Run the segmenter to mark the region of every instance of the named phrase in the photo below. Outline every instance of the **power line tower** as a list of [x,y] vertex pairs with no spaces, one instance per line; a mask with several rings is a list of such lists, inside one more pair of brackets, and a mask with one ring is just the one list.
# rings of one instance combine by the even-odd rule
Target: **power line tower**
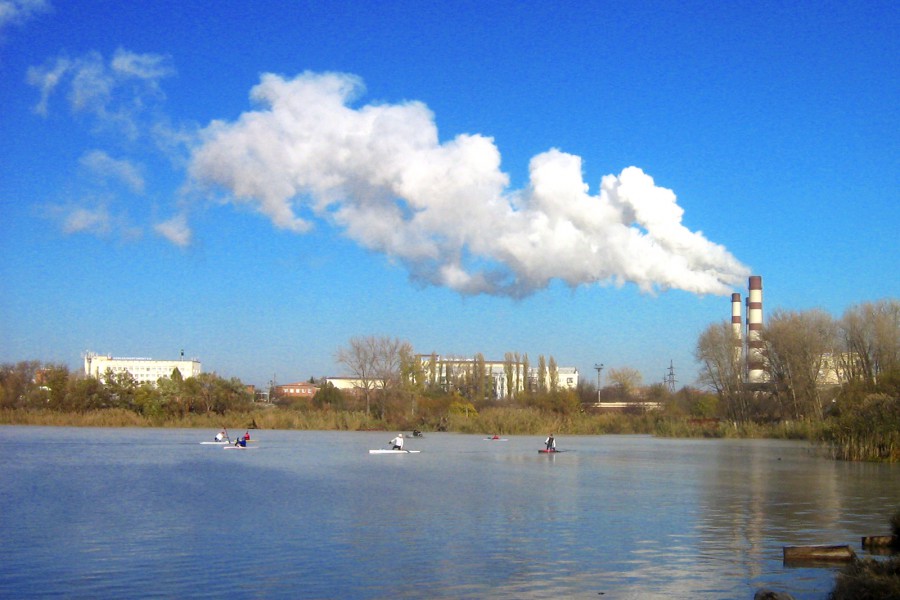
[[675,385],[677,382],[675,375],[674,366],[672,361],[670,359],[670,365],[664,378],[664,382],[669,392],[674,393],[675,391]]

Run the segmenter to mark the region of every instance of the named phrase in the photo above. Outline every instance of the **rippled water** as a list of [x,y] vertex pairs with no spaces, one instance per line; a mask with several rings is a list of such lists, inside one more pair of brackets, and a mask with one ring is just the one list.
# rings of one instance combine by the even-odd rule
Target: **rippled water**
[[508,442],[487,441],[481,436],[434,433],[407,443],[421,454],[369,455],[367,449],[385,447],[393,433],[259,431],[257,450],[243,451],[198,444],[215,432],[191,430],[102,429],[0,427],[5,450],[0,469],[1,597],[190,598],[239,595],[244,598],[685,598],[752,598],[755,589],[771,587],[805,598],[825,598],[833,583],[833,569],[784,567],[783,545],[851,543],[858,552],[860,536],[889,533],[887,520],[900,500],[899,466],[838,463],[822,457],[802,443],[765,441],[671,440],[639,436],[558,437],[559,455],[538,455],[542,437],[511,437]]

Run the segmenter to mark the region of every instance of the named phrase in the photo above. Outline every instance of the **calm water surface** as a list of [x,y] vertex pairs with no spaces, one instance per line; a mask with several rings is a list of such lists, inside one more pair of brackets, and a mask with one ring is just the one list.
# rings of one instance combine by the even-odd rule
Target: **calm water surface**
[[0,598],[204,598],[222,596],[249,598],[688,598],[751,598],[756,589],[769,587],[792,593],[797,598],[824,599],[833,584],[833,569],[784,567],[783,545],[850,544],[859,552],[860,536],[889,533],[888,519],[900,500],[900,466],[841,463],[820,456],[805,444],[779,441],[673,440],[639,436],[561,436],[557,447],[570,451],[553,456],[538,455],[542,437],[521,435],[500,443],[469,435],[433,434],[407,443],[421,454],[370,456],[366,450],[385,447],[394,433],[259,431],[257,449],[243,451],[198,444],[214,431],[0,427],[5,450],[0,469]]

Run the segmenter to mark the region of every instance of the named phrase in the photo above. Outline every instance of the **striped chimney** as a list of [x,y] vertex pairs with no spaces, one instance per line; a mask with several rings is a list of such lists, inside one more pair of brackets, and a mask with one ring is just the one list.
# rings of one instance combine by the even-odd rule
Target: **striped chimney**
[[742,329],[741,306],[741,293],[733,293],[731,297],[732,309],[732,317],[731,319],[734,350],[734,359],[736,364],[740,364],[742,353]]
[[765,363],[763,356],[763,343],[761,337],[761,333],[763,325],[762,294],[762,276],[750,276],[749,281],[749,296],[747,300],[747,322],[748,326],[747,337],[747,355],[748,383],[762,383],[766,381]]

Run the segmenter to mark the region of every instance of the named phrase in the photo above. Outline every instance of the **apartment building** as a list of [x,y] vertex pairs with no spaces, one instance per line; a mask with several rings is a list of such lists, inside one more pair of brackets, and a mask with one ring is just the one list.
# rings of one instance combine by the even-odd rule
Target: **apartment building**
[[102,355],[87,351],[84,356],[84,371],[86,376],[104,380],[107,371],[117,374],[127,372],[140,384],[149,383],[155,385],[160,378],[170,379],[173,373],[177,369],[183,379],[200,375],[202,369],[201,362],[197,358],[187,359],[182,358],[175,360],[156,360],[149,358],[114,357],[110,355]]

